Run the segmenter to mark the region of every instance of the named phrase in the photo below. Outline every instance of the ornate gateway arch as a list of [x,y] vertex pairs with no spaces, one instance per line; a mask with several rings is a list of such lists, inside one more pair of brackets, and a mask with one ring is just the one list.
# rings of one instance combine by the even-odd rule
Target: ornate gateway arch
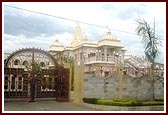
[[25,98],[30,98],[30,101],[34,101],[34,98],[56,98],[57,101],[69,101],[69,69],[59,66],[55,58],[48,52],[40,49],[32,48],[27,48],[23,49],[20,49],[12,53],[6,60],[4,66],[4,97],[7,98],[13,97],[12,98],[18,97]]
[[13,57],[14,57],[22,53],[31,52],[32,52],[32,55],[36,52],[44,55],[51,59],[54,64],[54,65],[56,68],[58,64],[57,63],[56,59],[48,52],[40,49],[32,48],[24,48],[26,49],[21,49],[17,50],[10,55],[7,59],[5,63],[5,67],[8,67],[9,63]]

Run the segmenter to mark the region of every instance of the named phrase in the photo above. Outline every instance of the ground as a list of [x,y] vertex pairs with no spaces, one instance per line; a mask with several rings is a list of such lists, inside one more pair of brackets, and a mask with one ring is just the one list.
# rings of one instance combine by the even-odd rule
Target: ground
[[22,102],[20,101],[16,101],[14,102],[4,102],[4,111],[95,111],[95,110],[83,107],[79,105],[76,105],[72,103],[68,102],[64,102],[48,101],[42,101],[30,102],[26,101]]

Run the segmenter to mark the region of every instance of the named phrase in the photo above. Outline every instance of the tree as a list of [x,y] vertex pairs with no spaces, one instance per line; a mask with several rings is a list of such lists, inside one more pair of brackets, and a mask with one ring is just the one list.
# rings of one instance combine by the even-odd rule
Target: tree
[[143,19],[140,18],[138,19],[136,21],[138,25],[136,29],[137,34],[142,37],[142,43],[144,46],[145,50],[144,50],[146,58],[147,58],[149,62],[150,61],[152,65],[151,66],[151,72],[150,76],[151,80],[151,100],[154,100],[155,99],[154,90],[154,70],[156,57],[160,56],[159,55],[159,46],[161,46],[161,42],[160,37],[156,36],[155,33],[155,24],[153,29],[150,25],[151,24],[149,24]]

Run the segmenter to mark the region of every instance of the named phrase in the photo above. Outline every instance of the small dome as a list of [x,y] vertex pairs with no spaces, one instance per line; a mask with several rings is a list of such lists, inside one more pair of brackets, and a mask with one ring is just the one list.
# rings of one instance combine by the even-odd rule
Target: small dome
[[64,46],[57,40],[56,40],[50,45],[49,50],[50,51],[63,51],[64,50]]
[[107,32],[106,35],[101,39],[108,40],[117,40],[116,37],[111,34],[111,32]]
[[98,41],[98,46],[105,46],[118,47],[123,48],[123,44],[122,46],[121,41],[116,39],[116,37],[112,35],[110,31],[108,32],[104,35],[100,41]]
[[50,45],[53,46],[64,46],[57,40],[56,40]]

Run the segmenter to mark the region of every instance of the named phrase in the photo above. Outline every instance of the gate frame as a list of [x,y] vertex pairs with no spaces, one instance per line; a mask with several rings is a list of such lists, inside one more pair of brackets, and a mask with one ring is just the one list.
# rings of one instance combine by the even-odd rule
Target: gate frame
[[[36,52],[44,55],[51,59],[51,60],[54,64],[54,71],[58,69],[59,68],[60,68],[59,66],[58,68],[58,64],[56,60],[50,53],[40,49],[32,48],[25,48],[17,50],[10,55],[6,60],[4,65],[4,69],[8,68],[8,65],[12,58],[16,56],[21,53],[30,52],[32,52],[32,62],[34,65],[34,52]],[[69,70],[66,69],[68,68],[65,68],[61,67],[62,69],[61,68],[61,74],[59,75],[57,74],[60,73],[60,71],[58,71],[58,73],[54,73],[56,74],[54,75],[56,79],[56,76],[60,76],[59,77],[61,80],[64,76],[65,75],[67,76],[68,82],[66,82],[68,91],[66,98],[56,94],[55,97],[56,97],[56,101],[69,101],[70,96],[69,95],[70,89],[69,91],[69,87],[70,73],[69,75],[63,74],[67,72],[64,71],[68,71],[69,74]],[[31,94],[30,101],[30,102],[34,102],[34,98],[35,94],[33,94],[32,96]],[[32,76],[33,74],[32,78],[36,78],[33,76],[35,75],[34,71],[31,72],[33,73]],[[60,82],[62,83],[58,85],[66,84],[62,82]],[[34,90],[35,92],[35,87],[31,90]],[[55,85],[57,85],[56,82],[58,81],[55,81]],[[58,89],[56,90],[60,91],[62,90]],[[32,93],[34,92],[29,92]]]

